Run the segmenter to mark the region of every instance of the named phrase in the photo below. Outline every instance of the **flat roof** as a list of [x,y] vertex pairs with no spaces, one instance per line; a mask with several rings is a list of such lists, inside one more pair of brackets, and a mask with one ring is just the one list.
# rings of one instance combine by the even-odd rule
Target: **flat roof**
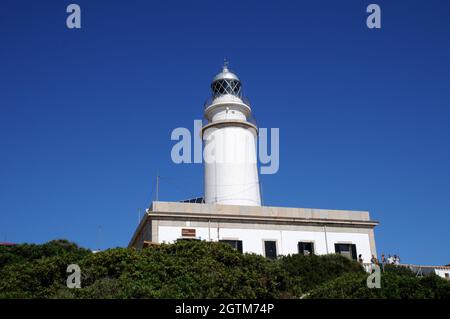
[[215,214],[226,216],[244,217],[243,216],[282,218],[309,219],[353,221],[370,221],[370,215],[368,211],[337,210],[306,208],[279,207],[267,206],[251,206],[229,205],[194,203],[153,201],[150,211],[155,213],[160,212],[182,213],[208,215]]

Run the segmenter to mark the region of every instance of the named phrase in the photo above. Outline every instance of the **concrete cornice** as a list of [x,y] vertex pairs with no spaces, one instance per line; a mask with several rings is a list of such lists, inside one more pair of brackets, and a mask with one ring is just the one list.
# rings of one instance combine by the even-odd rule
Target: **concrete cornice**
[[199,220],[220,222],[259,223],[281,224],[298,225],[331,226],[372,228],[378,225],[380,223],[376,221],[345,220],[311,218],[307,219],[301,218],[293,218],[273,216],[262,216],[240,215],[214,214],[196,213],[174,212],[156,212],[150,211],[147,217],[155,217],[173,219],[182,219]]
[[212,204],[204,204],[173,202],[158,202],[152,202],[152,207],[149,212],[149,216],[160,217],[185,218],[237,222],[279,223],[318,225],[329,225],[350,226],[367,227],[372,228],[379,224],[379,221],[370,220],[369,212],[365,211],[332,210],[318,209],[257,206],[220,205]]
[[169,202],[153,201],[150,211],[155,212],[195,213],[199,214],[241,216],[272,217],[279,217],[301,219],[318,219],[333,220],[370,221],[369,211],[334,210],[324,209],[300,208],[261,206],[248,206],[230,205],[208,204],[189,203],[179,202]]

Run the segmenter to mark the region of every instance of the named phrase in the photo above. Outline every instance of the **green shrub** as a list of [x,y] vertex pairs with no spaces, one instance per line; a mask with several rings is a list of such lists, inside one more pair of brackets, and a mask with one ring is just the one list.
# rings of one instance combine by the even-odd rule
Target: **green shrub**
[[32,261],[43,258],[48,257],[64,255],[68,255],[77,260],[91,253],[89,250],[79,247],[74,243],[61,239],[57,240],[53,240],[41,245],[29,244],[24,244],[12,246],[0,246],[0,269],[9,264],[20,263],[28,261]]
[[[450,298],[450,283],[434,275],[418,279],[410,270],[399,267],[386,267],[381,278],[382,289],[368,289],[366,285],[367,275],[359,264],[339,255],[309,256],[293,255],[270,260],[256,254],[242,254],[223,243],[211,242],[179,242],[140,250],[124,248],[116,248],[93,254],[89,251],[67,241],[59,240],[40,245],[20,245],[13,247],[1,247],[0,252],[0,298],[264,298]],[[66,269],[69,264],[78,264],[81,269],[81,289],[70,289],[66,287],[67,274]]]
[[[14,259],[0,270],[0,275],[3,279],[0,284],[0,297],[5,298],[278,298],[288,285],[287,275],[276,261],[272,261],[256,255],[239,253],[226,244],[203,242],[177,242],[179,243],[140,250],[121,248],[111,249],[94,254],[79,254],[76,258],[68,253],[55,252],[49,253],[41,247],[33,246],[33,254],[23,253],[31,247],[15,249],[19,257]],[[70,289],[65,286],[67,277],[66,266],[72,263],[79,264],[82,274],[81,289]],[[35,251],[40,251],[45,256],[40,258]],[[69,244],[68,251],[72,249]]]
[[381,273],[381,288],[375,288],[369,289],[366,284],[368,275],[363,273],[349,273],[321,285],[311,291],[307,298],[319,299],[321,298],[332,299],[336,298],[343,299],[365,299],[369,298],[396,299],[432,299],[437,298],[446,299],[450,299],[450,282],[447,281],[435,275],[431,275],[420,278],[415,276],[413,272],[402,270],[401,267],[390,267]]
[[306,256],[297,254],[283,257],[279,260],[283,269],[287,272],[292,279],[292,285],[291,289],[298,295],[308,291],[322,283],[332,280],[346,273],[364,273],[364,271],[360,264],[345,257],[337,254],[323,255],[319,256],[315,255],[310,255]]

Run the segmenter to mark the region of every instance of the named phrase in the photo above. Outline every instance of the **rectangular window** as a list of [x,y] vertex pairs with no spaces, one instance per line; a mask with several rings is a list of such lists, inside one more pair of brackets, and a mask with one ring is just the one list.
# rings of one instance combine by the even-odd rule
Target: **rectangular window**
[[310,242],[298,242],[298,253],[302,255],[310,255],[314,254],[314,243]]
[[450,278],[450,273],[445,273],[445,277],[448,281]]
[[220,240],[218,241],[224,243],[228,244],[235,249],[242,253],[243,251],[242,245],[242,241],[240,240]]
[[277,256],[276,241],[264,241],[265,255],[267,258],[272,259],[276,259]]
[[335,246],[335,252],[344,256],[348,258],[353,260],[357,260],[357,256],[356,245],[354,244],[342,244],[336,243]]

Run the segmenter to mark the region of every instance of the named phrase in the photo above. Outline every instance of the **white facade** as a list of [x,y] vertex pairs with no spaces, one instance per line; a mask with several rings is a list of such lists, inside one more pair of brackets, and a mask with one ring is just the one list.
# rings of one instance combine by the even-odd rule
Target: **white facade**
[[434,269],[436,275],[437,275],[445,279],[450,280],[450,267],[439,267]]
[[212,84],[213,95],[210,102],[206,103],[205,114],[208,124],[203,127],[202,132],[204,143],[204,193],[205,203],[212,203],[234,205],[244,205],[257,206],[261,205],[259,183],[257,167],[256,145],[257,137],[257,127],[248,121],[251,116],[251,107],[242,100],[240,82],[236,75],[230,72],[225,66],[222,72],[215,77]]
[[228,241],[239,242],[243,253],[253,253],[265,256],[267,252],[265,245],[267,241],[275,243],[275,255],[285,255],[299,253],[299,243],[305,243],[312,244],[313,253],[318,255],[336,253],[336,246],[352,247],[349,257],[355,259],[361,254],[364,262],[370,262],[371,256],[377,255],[373,228],[379,223],[370,219],[369,213],[362,211],[346,211],[279,207],[202,204],[170,202],[153,202],[152,207],[145,216],[130,242],[129,247],[143,248],[145,242],[158,244],[163,243],[172,243],[181,239],[191,239],[211,241]]
[[434,271],[435,274],[443,278],[450,280],[450,267],[442,267],[440,268],[436,268]]
[[369,262],[372,254],[369,235],[368,233],[330,232],[305,231],[285,230],[271,230],[259,229],[237,228],[220,228],[219,233],[217,228],[180,226],[158,226],[159,242],[163,243],[173,243],[180,238],[181,228],[196,228],[197,239],[210,241],[229,240],[242,240],[243,253],[253,253],[265,256],[264,241],[275,241],[277,253],[279,255],[298,254],[298,242],[310,242],[314,244],[314,253],[319,255],[335,253],[335,244],[340,243],[351,244],[355,244],[357,253],[362,255],[363,260]]

